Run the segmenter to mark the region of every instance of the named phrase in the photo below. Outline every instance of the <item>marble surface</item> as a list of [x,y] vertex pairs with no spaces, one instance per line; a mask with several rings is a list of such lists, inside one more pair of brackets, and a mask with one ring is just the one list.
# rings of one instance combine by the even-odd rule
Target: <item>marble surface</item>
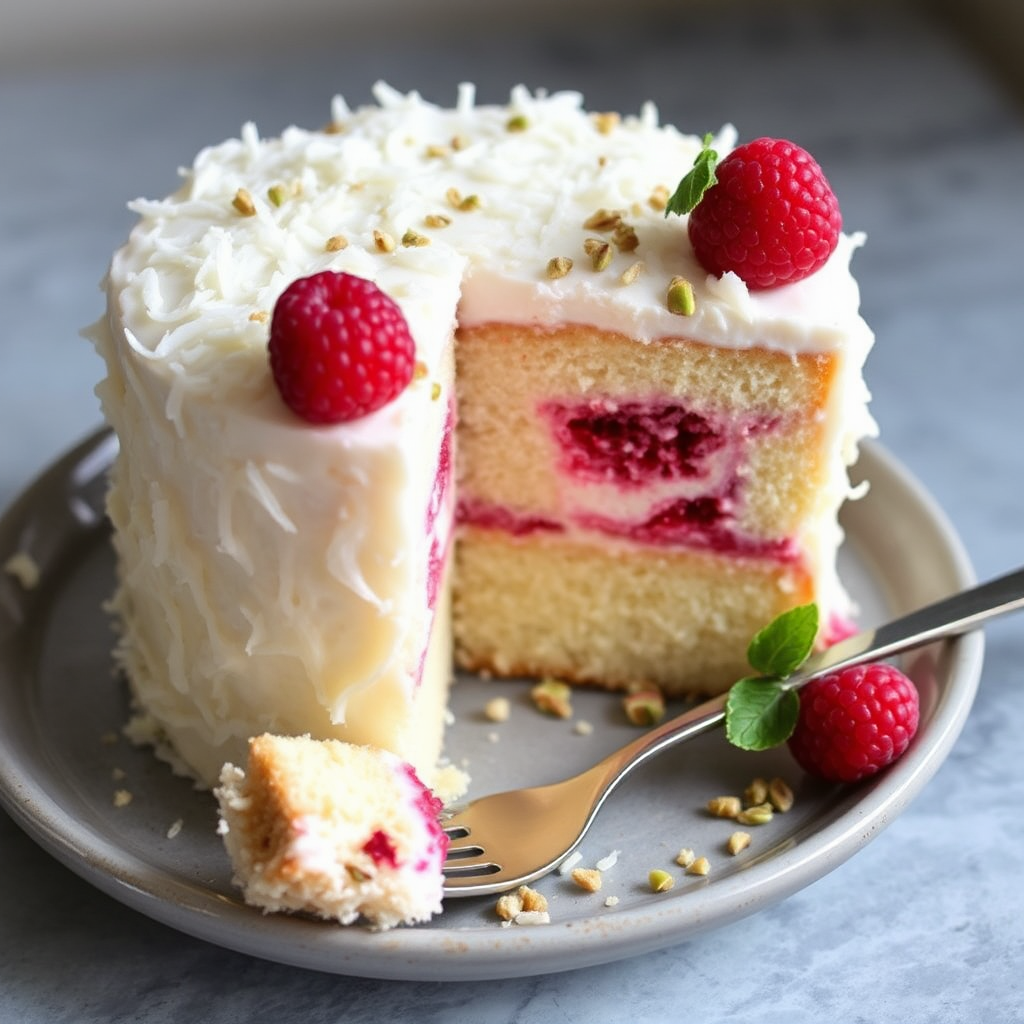
[[[513,83],[580,88],[593,108],[634,108],[650,96],[666,118],[697,132],[733,119],[742,135],[789,135],[810,148],[828,170],[849,227],[867,230],[870,244],[855,260],[866,314],[879,338],[867,368],[884,440],[943,505],[984,579],[1024,561],[1024,456],[1021,334],[1024,300],[1024,115],[955,41],[920,15],[871,5],[800,15],[761,8],[746,18],[707,15],[677,26],[602,18],[570,33],[523,29],[493,41],[483,31],[418,40],[339,41],[333,51],[275,49],[202,58],[0,72],[0,310],[0,506],[12,500],[37,471],[96,425],[98,361],[76,332],[101,312],[98,278],[131,222],[124,201],[171,190],[177,165],[255,116],[264,132],[324,121],[333,91],[364,102],[376,77],[446,102],[460,79],[477,80],[483,99],[501,99]],[[980,695],[951,757],[911,808],[853,859],[776,907],[673,948],[606,966],[526,979],[473,983],[385,982],[328,975],[259,961],[184,936],[99,893],[37,848],[9,819],[0,814],[0,1022],[296,1021],[538,1022],[669,1021],[1014,1021],[1024,1019],[1024,770],[1024,621],[1017,617],[990,627]]]

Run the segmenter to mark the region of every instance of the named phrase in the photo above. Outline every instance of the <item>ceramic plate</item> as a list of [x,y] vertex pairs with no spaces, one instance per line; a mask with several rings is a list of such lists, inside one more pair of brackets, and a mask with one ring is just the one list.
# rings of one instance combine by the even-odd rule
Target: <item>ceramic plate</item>
[[[731,749],[720,732],[703,736],[639,769],[612,796],[582,848],[584,866],[620,850],[599,894],[586,894],[555,873],[536,885],[550,899],[550,925],[502,927],[490,898],[448,900],[443,914],[426,926],[380,933],[293,916],[266,916],[244,904],[231,883],[231,869],[217,835],[214,800],[118,735],[127,715],[126,686],[112,671],[110,626],[101,607],[113,586],[113,563],[102,509],[105,475],[115,450],[111,436],[100,432],[55,464],[13,505],[0,523],[0,565],[17,552],[27,552],[42,572],[38,585],[27,590],[8,572],[0,580],[0,801],[26,831],[67,866],[118,900],[185,933],[260,957],[335,973],[398,979],[463,980],[531,975],[612,961],[669,945],[760,910],[809,884],[844,861],[896,818],[944,761],[970,709],[980,674],[983,645],[981,633],[921,649],[904,662],[922,696],[921,728],[908,754],[880,777],[852,788],[833,787],[804,778],[783,749],[754,755]],[[855,474],[870,481],[869,494],[843,512],[847,537],[840,572],[859,603],[864,627],[908,611],[974,582],[970,564],[942,512],[900,465],[876,445],[866,446]],[[465,676],[454,687],[448,754],[471,771],[474,794],[554,780],[589,765],[634,735],[613,695],[583,692],[574,697],[575,717],[593,724],[589,736],[574,732],[574,722],[543,718],[531,707],[522,682],[489,682]],[[787,778],[797,795],[793,810],[754,830],[752,846],[735,858],[723,849],[734,823],[709,817],[702,809],[710,796],[741,791],[755,775]],[[673,860],[684,845],[708,857],[712,871],[705,879],[685,875]],[[486,700],[499,692],[510,696],[514,712],[505,724],[489,723],[481,713]],[[647,874],[657,866],[677,874],[675,889],[657,896],[648,891]]]

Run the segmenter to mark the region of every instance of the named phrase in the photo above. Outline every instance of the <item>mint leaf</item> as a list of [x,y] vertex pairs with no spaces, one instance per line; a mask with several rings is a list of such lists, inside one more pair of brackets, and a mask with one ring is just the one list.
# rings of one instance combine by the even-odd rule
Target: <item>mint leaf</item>
[[716,183],[715,166],[718,160],[718,153],[710,147],[712,135],[707,133],[704,137],[701,151],[694,160],[693,169],[684,176],[666,205],[665,216],[673,213],[682,215],[691,212],[700,201],[706,191]]
[[806,660],[812,649],[818,632],[819,620],[817,605],[812,603],[793,608],[780,615],[756,634],[749,645],[747,654],[749,663],[756,671],[768,676],[785,677],[791,674]]
[[760,677],[750,677],[739,680],[730,689],[726,705],[726,734],[730,743],[744,750],[759,752],[787,741],[796,724],[800,703],[797,691],[785,688],[780,680]]

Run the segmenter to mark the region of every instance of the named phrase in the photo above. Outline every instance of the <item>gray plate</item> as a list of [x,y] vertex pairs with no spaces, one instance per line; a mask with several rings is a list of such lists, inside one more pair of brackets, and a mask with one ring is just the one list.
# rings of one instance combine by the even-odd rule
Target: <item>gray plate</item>
[[[41,569],[40,586],[26,591],[8,573],[0,576],[0,800],[16,821],[51,854],[105,892],[161,922],[209,941],[263,958],[336,973],[395,979],[462,980],[532,975],[607,962],[670,945],[778,902],[836,867],[895,819],[939,767],[955,741],[970,708],[980,676],[983,648],[981,633],[921,650],[904,663],[922,694],[922,720],[916,741],[899,763],[870,782],[847,788],[826,786],[801,775],[784,749],[754,755],[734,750],[719,733],[704,736],[637,771],[612,797],[583,847],[584,866],[620,849],[600,894],[586,894],[556,874],[537,884],[550,900],[551,925],[501,927],[490,899],[448,900],[444,914],[425,926],[380,933],[293,916],[265,916],[240,901],[216,829],[214,800],[117,735],[127,716],[126,688],[112,671],[110,630],[101,605],[112,589],[113,564],[101,503],[114,442],[100,432],[53,465],[0,520],[0,565],[18,550],[29,553]],[[847,506],[841,574],[861,605],[863,626],[912,609],[974,582],[970,564],[944,515],[906,471],[877,445],[867,445],[856,472],[872,484],[867,498]],[[472,772],[474,793],[553,780],[581,769],[633,736],[613,695],[582,691],[573,699],[577,717],[595,726],[588,737],[574,733],[572,723],[544,718],[531,708],[522,682],[489,682],[465,676],[455,686],[448,754]],[[753,845],[737,858],[723,850],[733,823],[710,818],[702,809],[710,796],[741,791],[754,775],[783,775],[797,792],[794,809],[753,831]],[[683,845],[709,857],[712,872],[705,879],[686,876],[673,862]],[[514,714],[500,726],[483,719],[483,704],[498,692],[510,696]],[[677,886],[666,894],[651,894],[645,880],[655,866],[675,872]],[[118,789],[133,795],[130,804],[114,806]]]

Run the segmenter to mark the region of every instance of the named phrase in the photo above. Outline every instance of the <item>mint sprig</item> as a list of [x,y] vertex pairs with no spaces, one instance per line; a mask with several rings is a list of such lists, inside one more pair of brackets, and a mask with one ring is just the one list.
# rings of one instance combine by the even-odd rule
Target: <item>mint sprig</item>
[[802,665],[811,652],[818,631],[819,615],[817,606],[813,603],[796,607],[780,615],[755,635],[747,650],[748,663],[761,675],[742,678],[730,688],[726,703],[726,734],[729,741],[741,749],[755,751],[767,749],[785,742],[795,727],[799,711],[798,693],[785,685],[785,680]]
[[703,139],[702,148],[695,159],[693,167],[680,181],[675,191],[668,201],[665,210],[666,217],[673,213],[680,215],[690,213],[701,200],[705,192],[717,182],[715,167],[718,161],[718,153],[711,148],[712,134],[706,134]]

